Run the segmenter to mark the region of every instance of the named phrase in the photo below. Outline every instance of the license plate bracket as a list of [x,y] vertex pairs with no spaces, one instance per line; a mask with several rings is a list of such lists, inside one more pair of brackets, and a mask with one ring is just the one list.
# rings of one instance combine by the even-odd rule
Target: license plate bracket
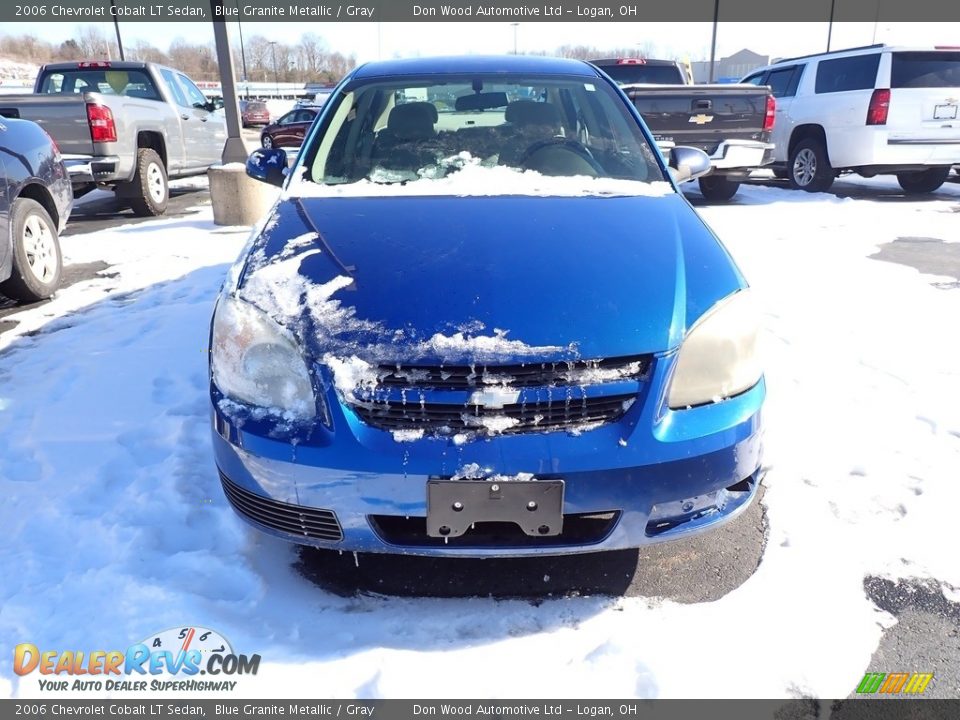
[[455,480],[429,479],[427,483],[427,536],[447,538],[463,536],[474,522],[513,522],[527,535],[537,537],[557,536],[562,532],[564,481],[559,479],[543,480]]
[[934,119],[940,120],[953,119],[957,119],[958,115],[958,104],[941,104],[935,105],[934,112]]

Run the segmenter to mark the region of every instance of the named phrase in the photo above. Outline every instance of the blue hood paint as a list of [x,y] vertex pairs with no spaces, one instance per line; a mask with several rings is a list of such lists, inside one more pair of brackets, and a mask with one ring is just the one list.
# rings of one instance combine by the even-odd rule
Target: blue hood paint
[[[392,333],[400,329],[409,344],[473,327],[473,335],[493,336],[495,329],[507,331],[507,338],[535,346],[576,347],[556,357],[602,358],[665,351],[677,347],[689,326],[714,303],[745,284],[726,251],[679,193],[660,197],[526,197],[521,196],[304,198],[304,209],[340,262],[353,269],[354,285],[332,296],[356,310],[356,318],[376,322]],[[256,243],[268,260],[282,251],[288,240],[309,231],[294,201],[285,200],[276,207],[276,218]],[[344,273],[325,251],[303,258],[299,272],[319,285]],[[319,357],[335,348],[321,346],[309,332],[302,339],[309,355]],[[337,336],[338,344],[370,343],[370,338]],[[404,354],[404,343],[390,343],[398,361],[414,359]],[[380,339],[389,344],[389,332]]]

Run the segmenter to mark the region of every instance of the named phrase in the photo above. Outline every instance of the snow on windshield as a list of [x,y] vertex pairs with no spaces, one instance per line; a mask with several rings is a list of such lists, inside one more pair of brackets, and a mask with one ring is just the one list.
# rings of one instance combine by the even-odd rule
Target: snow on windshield
[[594,196],[636,196],[659,197],[674,193],[673,187],[666,181],[646,182],[603,177],[576,176],[564,177],[549,176],[533,170],[520,170],[503,166],[489,165],[466,153],[439,162],[436,172],[389,171],[382,169],[375,170],[370,177],[353,182],[330,184],[315,183],[301,176],[293,178],[284,193],[284,198],[301,197],[435,196],[442,195],[467,196],[494,196],[511,195],[577,197]]

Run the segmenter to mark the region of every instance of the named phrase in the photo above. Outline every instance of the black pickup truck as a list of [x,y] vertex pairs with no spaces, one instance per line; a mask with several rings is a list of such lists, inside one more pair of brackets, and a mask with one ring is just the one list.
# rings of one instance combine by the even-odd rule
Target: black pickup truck
[[774,146],[769,142],[775,116],[775,101],[768,87],[737,84],[692,84],[682,65],[673,61],[626,58],[590,61],[617,82],[641,114],[661,149],[666,152],[674,146],[693,146],[710,155],[713,171],[699,180],[700,191],[708,200],[729,201],[750,172],[772,162]]

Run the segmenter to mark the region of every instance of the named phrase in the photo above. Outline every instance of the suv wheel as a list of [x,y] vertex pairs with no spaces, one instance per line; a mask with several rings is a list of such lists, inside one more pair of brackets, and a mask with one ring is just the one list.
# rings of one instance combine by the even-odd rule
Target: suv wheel
[[813,138],[808,138],[797,143],[790,156],[788,168],[788,178],[792,187],[810,192],[822,192],[828,190],[834,181],[835,175],[822,142]]
[[706,200],[715,201],[728,201],[737,193],[740,183],[729,179],[722,175],[711,175],[699,178],[698,182],[700,191]]
[[62,266],[62,257],[57,232],[57,227],[45,209],[36,201],[26,198],[17,198],[12,205],[10,215],[10,225],[12,233],[13,269],[10,278],[0,284],[0,292],[17,301],[28,303],[40,301],[53,295],[60,285]]
[[936,191],[946,180],[952,168],[948,167],[937,167],[922,171],[899,173],[896,177],[902,189],[908,194],[921,194]]
[[150,148],[139,148],[137,156],[137,170],[131,183],[133,187],[133,196],[129,198],[129,203],[135,214],[139,216],[156,216],[164,214],[167,208],[169,193],[167,174],[163,163],[156,151]]

